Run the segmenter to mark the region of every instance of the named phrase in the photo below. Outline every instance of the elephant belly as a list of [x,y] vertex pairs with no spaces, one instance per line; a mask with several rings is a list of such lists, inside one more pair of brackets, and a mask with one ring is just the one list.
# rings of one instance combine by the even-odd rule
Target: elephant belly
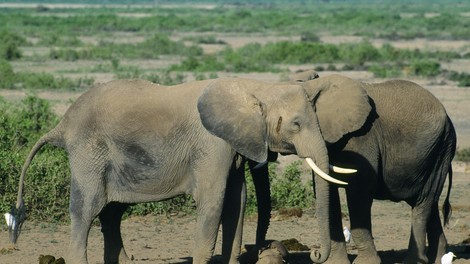
[[395,169],[389,172],[384,172],[384,174],[379,178],[379,182],[376,194],[374,196],[375,199],[388,200],[396,202],[401,201],[405,201],[409,202],[416,199],[417,196],[422,192],[425,185],[426,184],[425,179],[420,173],[410,169],[406,170],[402,169],[405,167],[399,167],[403,170]]
[[131,203],[138,202],[158,201],[176,196],[185,193],[189,193],[191,184],[190,179],[189,162],[189,158],[182,158],[178,159],[169,151],[153,152],[137,145],[128,145],[127,148],[121,150],[119,154],[115,154],[113,159],[108,162],[106,177],[109,188],[108,194],[114,200]]

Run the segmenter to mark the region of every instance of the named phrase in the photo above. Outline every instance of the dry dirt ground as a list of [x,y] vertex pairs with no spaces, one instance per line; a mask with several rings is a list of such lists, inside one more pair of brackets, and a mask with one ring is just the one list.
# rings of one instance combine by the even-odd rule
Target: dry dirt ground
[[[165,216],[131,217],[124,220],[122,226],[123,238],[128,254],[133,256],[135,263],[184,263],[190,261],[195,225],[195,216]],[[3,220],[0,220],[0,263],[38,263],[38,256],[47,254],[59,257],[65,255],[68,243],[69,225],[64,225],[39,222],[30,219],[25,223],[18,245],[19,250],[9,251],[8,235]],[[403,259],[407,248],[410,230],[410,207],[404,203],[395,203],[384,201],[375,201],[373,205],[373,226],[375,242],[384,263],[400,263]],[[470,164],[454,162],[454,174],[451,198],[453,213],[449,225],[444,229],[451,249],[458,256],[454,263],[470,263]],[[415,81],[428,89],[442,101],[454,123],[458,136],[458,148],[470,148],[470,90],[458,87],[451,82],[433,79],[415,79]],[[283,240],[293,238],[311,248],[319,244],[317,224],[312,212],[307,211],[300,217],[286,217],[274,212],[268,235],[268,239]],[[46,91],[38,93],[39,97],[50,99],[57,114],[63,114],[71,102],[80,95],[76,93]],[[99,226],[97,225],[91,228],[88,250],[89,263],[102,263],[103,242]],[[256,216],[246,218],[243,239],[243,244],[252,244],[255,238]],[[354,78],[373,82],[380,81],[367,72],[342,72],[340,73]],[[291,263],[311,263],[308,251],[291,253]],[[442,65],[447,68],[461,71],[465,71],[470,65],[469,61],[455,61]],[[244,74],[239,76],[270,81],[279,80],[279,74]],[[0,95],[9,100],[18,100],[24,96],[26,92],[0,90]],[[298,69],[309,69],[313,65],[289,66],[292,72]],[[355,258],[354,240],[348,247],[351,259]],[[220,254],[220,234],[216,249],[215,263],[218,259]],[[228,38],[224,39],[235,47],[241,43],[231,43],[237,40]],[[292,156],[281,160],[281,165],[293,160]],[[332,72],[321,72],[320,76],[326,76]],[[239,41],[255,41],[240,37]],[[445,46],[460,45],[460,43],[449,43]],[[105,76],[99,81],[105,81],[111,77]],[[442,43],[432,43],[438,47]],[[402,46],[407,43],[395,43]],[[343,222],[348,225],[346,217]],[[228,74],[220,73],[220,77]]]

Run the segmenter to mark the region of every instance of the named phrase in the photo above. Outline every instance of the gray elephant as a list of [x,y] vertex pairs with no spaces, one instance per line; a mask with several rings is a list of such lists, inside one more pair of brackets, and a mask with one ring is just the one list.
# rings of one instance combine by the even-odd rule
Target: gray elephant
[[[443,207],[444,222],[447,223],[450,213],[449,197],[452,183],[452,170],[451,163],[456,147],[456,136],[454,128],[443,106],[431,93],[414,83],[407,81],[397,80],[374,84],[362,83],[340,75],[332,75],[308,81],[303,83],[309,97],[313,98],[315,113],[319,121],[322,136],[326,143],[330,162],[347,167],[357,169],[357,174],[350,177],[346,190],[353,240],[359,251],[354,263],[380,263],[371,232],[371,208],[373,199],[397,201],[406,201],[412,208],[411,234],[405,263],[438,263],[445,253],[447,244],[439,216],[438,201],[448,174],[449,184],[446,198]],[[320,236],[327,239],[321,250],[312,252],[311,258],[314,262],[349,263],[342,231],[341,212],[337,187],[330,185],[330,200],[323,198],[316,203],[319,208],[329,208],[327,217],[323,216],[319,218]],[[267,177],[265,173],[255,172],[254,177],[261,176]],[[429,247],[426,256],[426,235],[429,243]],[[316,185],[326,183],[316,180]],[[330,219],[326,223],[321,219]]]
[[[311,162],[316,161],[320,170],[328,171],[328,156],[326,146],[321,136],[318,122],[311,106],[311,99],[300,85],[280,84],[276,85],[252,80],[228,78],[193,82],[172,86],[162,86],[141,80],[119,80],[96,86],[79,97],[66,113],[60,123],[37,142],[26,159],[21,175],[17,205],[13,214],[18,220],[12,229],[14,243],[23,220],[24,204],[22,196],[25,174],[34,156],[42,146],[48,143],[64,148],[68,154],[71,172],[71,194],[70,201],[71,233],[68,263],[87,263],[87,245],[88,233],[93,220],[99,216],[104,238],[104,263],[127,263],[131,262],[125,251],[120,230],[121,218],[129,203],[136,203],[163,200],[183,194],[191,194],[196,202],[198,216],[193,257],[194,263],[205,263],[212,257],[220,222],[223,228],[223,242],[222,255],[224,262],[235,263],[240,252],[243,215],[246,196],[243,173],[244,157],[261,163],[268,158],[268,150],[283,153],[295,153]],[[325,178],[336,181],[324,173],[319,171]]]
[[[346,190],[353,240],[359,250],[355,263],[381,263],[373,242],[371,230],[371,211],[372,199],[399,201],[406,201],[412,208],[411,234],[405,263],[438,263],[445,253],[447,244],[439,216],[438,201],[448,174],[449,180],[447,195],[443,206],[444,222],[446,224],[450,215],[450,206],[449,197],[452,184],[452,169],[451,162],[454,156],[456,147],[456,135],[454,127],[443,106],[429,91],[412,82],[401,80],[395,80],[374,84],[362,83],[340,75],[334,75],[306,82],[304,87],[309,95],[319,97],[315,104],[315,111],[319,121],[323,137],[327,144],[331,163],[357,169],[357,175],[352,177]],[[348,263],[342,231],[340,208],[337,188],[331,188],[330,210],[332,245],[334,251],[331,255],[334,263]],[[426,256],[426,235],[429,243],[429,247]],[[312,256],[312,260],[318,260],[317,256]],[[320,227],[326,227],[325,222]]]
[[[250,172],[253,177],[253,183],[255,187],[255,192],[258,206],[257,207],[258,216],[257,221],[256,240],[257,250],[260,250],[264,245],[266,238],[266,234],[269,226],[271,214],[271,204],[269,175],[267,163],[261,164],[249,159],[248,163]],[[319,78],[318,73],[314,70],[301,70],[289,75],[289,82],[294,83],[299,83]],[[278,154],[277,152],[268,151],[268,161],[273,162],[277,160]]]

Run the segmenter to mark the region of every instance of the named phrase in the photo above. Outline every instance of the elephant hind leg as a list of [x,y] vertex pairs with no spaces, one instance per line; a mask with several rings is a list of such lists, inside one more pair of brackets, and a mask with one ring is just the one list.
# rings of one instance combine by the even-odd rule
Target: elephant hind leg
[[412,218],[411,233],[409,242],[408,251],[405,261],[405,263],[428,263],[428,258],[426,254],[426,233],[429,219],[431,214],[432,208],[432,203],[429,201],[424,201],[416,205],[412,209]]
[[430,263],[439,263],[442,256],[446,253],[447,247],[447,241],[443,230],[441,221],[439,215],[438,203],[437,202],[432,205],[432,209],[428,224],[427,225],[427,235],[429,244],[428,251],[427,255]]
[[99,213],[99,218],[102,226],[101,230],[103,234],[104,238],[104,263],[131,263],[131,259],[127,255],[124,248],[120,229],[122,216],[128,207],[128,204],[114,203],[110,203]]
[[71,220],[71,229],[70,242],[67,263],[71,263],[76,264],[76,263],[85,264],[87,263],[87,246],[89,231],[94,220],[105,205],[105,201],[98,196],[94,190],[99,188],[90,183],[77,182],[77,181],[72,168],[71,194],[70,201],[70,208],[69,208]]

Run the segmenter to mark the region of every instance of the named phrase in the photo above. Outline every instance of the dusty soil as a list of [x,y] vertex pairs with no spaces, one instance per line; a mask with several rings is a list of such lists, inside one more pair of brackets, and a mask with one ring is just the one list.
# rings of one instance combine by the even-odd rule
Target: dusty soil
[[[123,221],[122,226],[123,238],[128,254],[133,256],[135,263],[186,263],[191,260],[195,223],[195,216],[150,216],[146,217],[131,217]],[[8,232],[4,229],[0,231],[0,263],[38,263],[38,256],[47,254],[59,257],[65,255],[68,242],[69,227],[65,225],[58,225],[28,221],[24,225],[23,231],[18,244],[19,250],[8,251]],[[373,226],[375,242],[384,263],[399,263],[403,260],[408,243],[410,226],[410,207],[404,203],[395,203],[383,201],[375,201],[373,207]],[[451,199],[453,207],[453,214],[449,225],[444,229],[452,251],[459,257],[454,263],[470,263],[470,205],[468,197],[470,196],[470,164],[454,163],[455,172]],[[319,244],[317,224],[312,212],[308,211],[301,217],[290,217],[274,213],[268,235],[268,239],[281,240],[295,238],[301,243],[311,248]],[[103,263],[102,259],[103,241],[99,226],[95,225],[91,228],[88,249],[89,263]],[[254,244],[256,224],[256,217],[248,217],[245,221],[243,244]],[[308,251],[295,252],[291,251],[291,263],[311,263]],[[219,234],[214,260],[216,264],[220,258],[221,243]],[[348,252],[352,260],[356,253],[353,240],[348,246]],[[347,217],[343,222],[348,225]]]
[[[122,226],[123,238],[128,254],[133,256],[135,263],[184,263],[190,261],[195,227],[195,216],[165,216],[131,217],[124,220]],[[39,255],[65,256],[68,244],[69,226],[35,221],[30,218],[25,224],[18,245],[19,250],[9,250],[8,233],[2,220],[0,226],[0,263],[38,263]],[[375,242],[384,263],[400,263],[404,257],[408,243],[410,228],[410,207],[404,203],[395,203],[384,201],[375,201],[373,207],[373,226]],[[453,263],[470,263],[470,164],[454,162],[454,175],[451,199],[453,214],[449,225],[444,229],[451,249],[458,257]],[[455,125],[458,136],[458,148],[470,148],[470,90],[458,87],[452,82],[434,79],[413,79],[418,83],[428,89],[442,101]],[[293,238],[311,248],[319,244],[317,224],[312,212],[308,211],[301,217],[289,217],[274,213],[268,235],[268,239],[283,240]],[[44,91],[37,95],[50,100],[56,112],[60,115],[64,113],[73,100],[78,97],[80,93]],[[102,263],[103,242],[98,223],[90,231],[88,254],[90,263]],[[446,47],[468,49],[467,43],[418,42],[402,42],[393,44],[400,47],[408,45],[413,48],[417,45],[440,49]],[[280,39],[262,36],[248,38],[233,36],[225,36],[221,38],[235,48],[250,42],[259,41],[264,43]],[[243,244],[253,244],[255,238],[256,216],[249,216],[245,221]],[[308,250],[301,252],[291,252],[291,263],[311,263]],[[276,81],[283,78],[277,74],[265,73],[267,74],[244,74],[239,76],[269,81]],[[367,72],[340,72],[350,77],[373,82],[380,81]],[[441,65],[445,68],[464,71],[470,66],[469,61],[454,61]],[[0,95],[9,100],[15,101],[23,98],[26,92],[0,90]],[[293,72],[299,69],[311,69],[313,65],[298,65],[288,67]],[[354,241],[347,247],[352,260],[355,256]],[[216,249],[215,263],[220,257],[220,234]],[[110,80],[112,75],[103,75],[96,79],[100,82]],[[294,161],[294,157],[283,157],[280,165]],[[322,41],[338,42],[338,38],[323,36]],[[149,67],[157,67],[169,62],[155,61]],[[214,52],[220,47],[208,45],[207,50]],[[351,37],[342,37],[343,41],[356,41]],[[45,64],[38,67],[43,69],[55,66]],[[332,72],[320,72],[321,77],[328,75]],[[220,72],[219,77],[229,75],[234,75]],[[348,219],[344,218],[344,224],[348,226]],[[381,43],[378,39],[375,44]],[[296,37],[285,37],[291,39]]]

